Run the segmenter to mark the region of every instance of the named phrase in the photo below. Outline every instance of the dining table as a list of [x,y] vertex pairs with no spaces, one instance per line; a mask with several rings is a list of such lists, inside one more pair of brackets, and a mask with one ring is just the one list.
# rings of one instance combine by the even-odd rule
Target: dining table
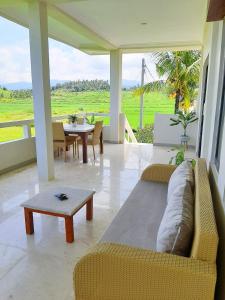
[[[83,159],[83,163],[87,163],[88,161],[88,153],[87,149],[88,143],[88,135],[94,132],[95,125],[83,124],[64,124],[64,131],[66,135],[72,134],[76,134],[79,135],[82,140]],[[103,134],[101,131],[100,140],[100,154],[103,154]]]

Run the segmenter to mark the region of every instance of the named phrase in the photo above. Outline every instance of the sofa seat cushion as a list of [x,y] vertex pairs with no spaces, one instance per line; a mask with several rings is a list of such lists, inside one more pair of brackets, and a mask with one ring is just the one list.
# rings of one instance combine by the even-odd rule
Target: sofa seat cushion
[[167,204],[167,194],[168,184],[162,183],[139,181],[122,207],[101,239],[100,242],[107,242],[123,244],[140,248],[156,250],[157,233]]

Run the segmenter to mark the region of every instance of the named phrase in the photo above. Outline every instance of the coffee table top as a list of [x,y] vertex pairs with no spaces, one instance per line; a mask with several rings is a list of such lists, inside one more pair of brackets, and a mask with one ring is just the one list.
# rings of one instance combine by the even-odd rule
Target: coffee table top
[[[78,189],[66,187],[55,187],[42,192],[41,192],[29,200],[21,204],[22,207],[27,208],[54,213],[71,216],[75,214],[95,193],[95,191]],[[68,196],[68,200],[61,201],[53,195],[63,193]]]

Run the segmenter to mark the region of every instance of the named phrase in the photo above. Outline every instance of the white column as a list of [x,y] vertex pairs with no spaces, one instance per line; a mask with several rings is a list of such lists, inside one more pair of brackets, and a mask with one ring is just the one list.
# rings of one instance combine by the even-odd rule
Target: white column
[[122,77],[122,52],[119,48],[118,50],[114,50],[110,52],[110,115],[111,119],[110,124],[110,140],[115,143],[117,143],[121,142],[120,131],[120,121],[121,103],[121,99]]
[[51,110],[50,80],[49,63],[48,31],[47,6],[45,2],[33,1],[29,3],[30,37],[30,47],[31,59],[32,79],[34,103],[34,114],[36,138],[36,147],[38,171],[40,181],[47,181],[54,178],[54,171],[53,148],[52,133]]

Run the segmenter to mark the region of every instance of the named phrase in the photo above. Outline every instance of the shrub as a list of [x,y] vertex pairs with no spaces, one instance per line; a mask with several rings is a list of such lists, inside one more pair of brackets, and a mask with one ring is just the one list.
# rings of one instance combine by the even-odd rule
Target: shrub
[[148,124],[150,125],[146,125],[143,129],[137,129],[136,133],[135,134],[136,138],[139,144],[140,143],[153,143],[153,137],[154,125],[152,124]]

